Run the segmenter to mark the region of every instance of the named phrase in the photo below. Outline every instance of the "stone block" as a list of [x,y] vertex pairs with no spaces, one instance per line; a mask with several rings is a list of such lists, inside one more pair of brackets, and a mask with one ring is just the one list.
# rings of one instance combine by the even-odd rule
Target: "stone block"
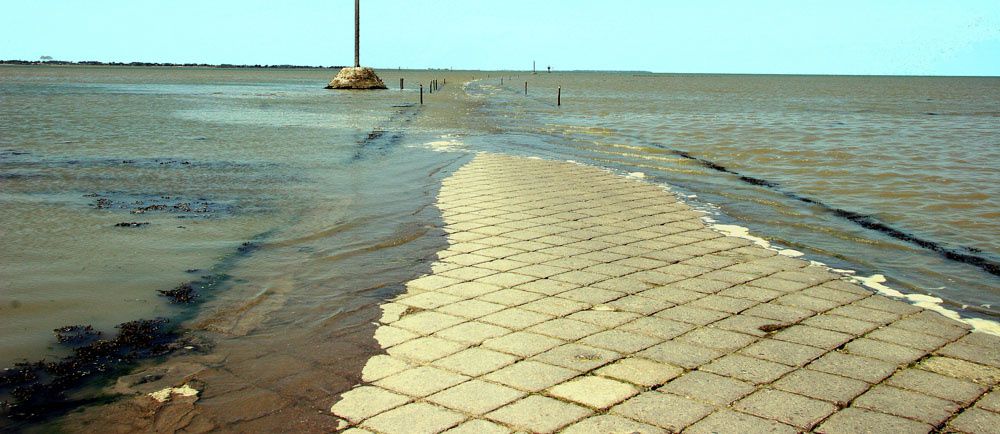
[[756,390],[752,384],[727,377],[701,371],[691,371],[671,381],[657,390],[724,407]]
[[465,416],[455,412],[425,403],[412,403],[381,414],[365,421],[362,426],[385,434],[404,433],[411,433],[415,434],[426,433],[438,433],[456,425],[465,420]]
[[808,430],[838,409],[829,403],[778,390],[768,389],[762,389],[741,400],[735,404],[734,408],[760,417],[775,420],[806,430]]
[[537,392],[579,375],[577,371],[530,360],[526,360],[514,364],[485,375],[482,379],[502,384],[521,390],[531,392]]
[[926,434],[933,428],[923,423],[890,415],[870,411],[858,408],[847,408],[833,415],[815,430],[817,433],[828,434],[886,433],[913,434]]
[[839,407],[845,406],[856,397],[869,389],[870,385],[863,381],[807,369],[801,369],[790,373],[773,384],[774,388],[785,391],[799,394],[805,396],[830,402]]
[[672,365],[661,363],[646,359],[629,357],[618,361],[612,364],[603,367],[595,371],[595,374],[615,379],[626,381],[644,387],[650,387],[662,384],[684,373],[683,369]]
[[621,402],[638,393],[636,388],[628,384],[604,378],[592,376],[583,376],[552,387],[548,391],[551,396],[575,402],[596,409],[605,409]]
[[612,408],[610,413],[622,416],[665,429],[671,432],[679,432],[712,412],[713,407],[681,397],[657,392],[645,392],[630,399]]
[[530,432],[541,433],[548,433],[553,432],[565,426],[591,415],[592,411],[583,407],[559,401],[554,399],[536,395],[531,395],[521,400],[513,403],[492,412],[486,416],[490,419],[502,423]]

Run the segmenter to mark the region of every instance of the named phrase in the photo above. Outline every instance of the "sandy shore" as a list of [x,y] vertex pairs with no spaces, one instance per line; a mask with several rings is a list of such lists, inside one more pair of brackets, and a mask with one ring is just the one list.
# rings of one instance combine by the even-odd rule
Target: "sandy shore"
[[920,307],[875,294],[822,268],[714,231],[702,223],[701,216],[660,187],[576,164],[481,154],[444,182],[437,204],[445,220],[449,246],[432,266],[433,273],[409,282],[405,293],[385,305],[374,337],[385,352],[364,363],[362,383],[343,395],[331,410],[349,432],[583,432],[926,432],[940,430],[975,433],[998,432],[1000,415],[1000,339]]

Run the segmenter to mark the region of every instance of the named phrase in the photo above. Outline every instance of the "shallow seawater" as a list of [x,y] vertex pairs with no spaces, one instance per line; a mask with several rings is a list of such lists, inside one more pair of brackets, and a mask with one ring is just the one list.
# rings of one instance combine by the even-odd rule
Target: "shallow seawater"
[[[899,290],[942,297],[950,307],[995,319],[1000,311],[1000,94],[1000,78],[683,75],[631,73],[543,73],[477,82],[472,92],[487,102],[487,110],[510,140],[491,149],[572,160],[614,168],[624,173],[641,172],[650,181],[671,185],[718,220],[747,227],[778,245],[804,252],[807,258],[864,275],[882,274]],[[562,106],[557,106],[557,86],[562,88]],[[528,96],[524,95],[524,81],[530,82]]]
[[[326,427],[331,397],[358,381],[360,365],[378,348],[371,335],[378,303],[401,291],[403,283],[427,270],[436,252],[446,244],[433,203],[441,180],[479,151],[578,161],[668,186],[720,222],[743,226],[779,246],[803,252],[807,258],[864,275],[883,274],[894,289],[938,296],[967,315],[998,319],[1000,279],[990,266],[1000,263],[1000,111],[1000,79],[666,75],[635,73],[523,73],[381,70],[388,92],[335,92],[322,89],[335,70],[236,70],[169,68],[0,67],[0,346],[0,365],[66,356],[71,350],[56,343],[53,328],[86,323],[111,336],[117,323],[165,316],[209,343],[164,365],[200,369],[210,387],[200,403],[205,412],[238,418],[253,405],[282,409],[273,420],[299,420],[304,428]],[[207,277],[218,285],[202,290],[196,306],[174,305],[157,292]],[[446,88],[418,104],[418,83],[426,85],[437,78]],[[116,424],[129,419],[124,416],[86,419]],[[556,87],[562,86],[562,106],[556,106]]]

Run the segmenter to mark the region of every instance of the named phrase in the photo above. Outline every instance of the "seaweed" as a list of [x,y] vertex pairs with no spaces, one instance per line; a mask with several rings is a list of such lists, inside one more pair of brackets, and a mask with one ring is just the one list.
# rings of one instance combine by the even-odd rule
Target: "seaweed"
[[[119,330],[113,339],[96,339],[91,342],[75,347],[72,354],[57,361],[42,361],[19,363],[13,368],[0,372],[0,397],[5,397],[0,403],[0,413],[12,419],[31,419],[54,410],[73,406],[73,400],[67,396],[67,391],[79,385],[86,379],[100,375],[110,374],[141,358],[161,356],[167,354],[173,348],[169,345],[177,336],[164,317],[150,320],[143,319],[122,323],[115,327]],[[78,343],[82,340],[95,338],[100,335],[90,326],[73,325],[55,329],[62,343],[63,339],[68,343]]]
[[166,297],[173,303],[183,304],[192,303],[198,296],[194,288],[191,283],[186,283],[170,290],[157,290],[161,295]]
[[134,228],[149,225],[149,222],[123,222],[115,224],[115,227],[125,227]]

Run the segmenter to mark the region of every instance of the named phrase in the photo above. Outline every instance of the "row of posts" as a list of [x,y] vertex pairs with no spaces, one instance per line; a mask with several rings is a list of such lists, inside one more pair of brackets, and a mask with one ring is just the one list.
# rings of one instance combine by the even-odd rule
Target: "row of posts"
[[[438,80],[434,79],[429,82],[428,90],[431,95],[435,90],[439,90]],[[557,89],[557,106],[561,106],[561,85]],[[424,88],[423,84],[420,84],[420,95],[419,100],[421,105],[423,104]],[[528,82],[524,81],[524,95],[528,96]],[[404,78],[400,77],[400,90],[404,90]],[[504,83],[503,78],[501,75],[500,80],[501,87]],[[443,79],[443,84],[446,84],[446,79]]]

